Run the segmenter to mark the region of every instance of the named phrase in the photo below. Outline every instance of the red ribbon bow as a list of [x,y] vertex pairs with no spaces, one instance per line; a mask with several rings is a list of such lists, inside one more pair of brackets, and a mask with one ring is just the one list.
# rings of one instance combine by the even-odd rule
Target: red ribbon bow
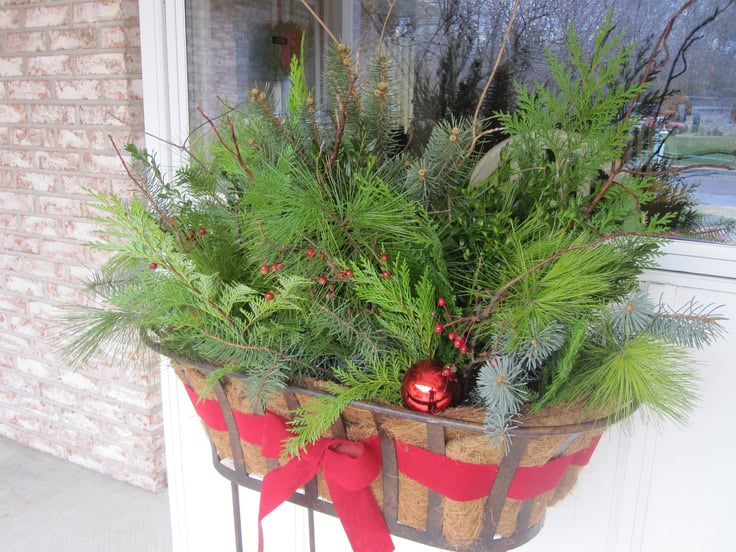
[[[322,438],[307,447],[298,458],[294,458],[285,465],[267,473],[262,482],[259,510],[259,551],[263,552],[263,537],[261,523],[266,516],[315,476],[322,469],[333,505],[355,552],[391,552],[394,548],[387,526],[370,488],[371,484],[379,474],[381,463],[380,445],[377,436],[360,441],[353,441],[342,439]],[[269,411],[261,416],[234,411],[233,413],[240,438],[248,442],[259,444],[264,457],[276,458],[280,456],[283,443],[291,434],[283,420]],[[197,412],[208,427],[226,432],[227,426],[218,402],[209,400],[199,400],[194,389],[185,386]]]

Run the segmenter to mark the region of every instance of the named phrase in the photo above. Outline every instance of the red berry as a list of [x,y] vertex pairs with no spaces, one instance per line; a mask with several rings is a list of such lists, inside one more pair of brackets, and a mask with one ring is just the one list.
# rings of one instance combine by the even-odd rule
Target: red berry
[[313,258],[315,254],[315,250],[313,248],[309,248],[307,251],[307,256],[311,258],[312,256]]
[[270,291],[269,291],[264,294],[264,296],[265,300],[270,301],[274,299],[274,293]]
[[203,236],[207,234],[207,230],[203,227],[200,227],[197,232],[197,233],[199,236]]
[[330,284],[329,289],[330,291],[334,291],[336,288],[337,287],[333,284]]
[[436,324],[434,327],[434,332],[437,333],[441,333],[445,330],[444,325],[440,324]]
[[279,264],[276,262],[275,262],[271,264],[271,271],[276,272],[279,270]]
[[380,259],[383,263],[384,262],[388,261],[388,255],[389,254],[384,253],[380,254]]
[[152,262],[149,264],[149,268],[152,270],[156,270],[158,268],[158,264],[156,262]]
[[349,279],[353,277],[354,273],[351,269],[347,269],[345,272],[345,277]]
[[459,349],[465,345],[465,344],[464,340],[460,337],[457,337],[454,341],[453,343],[454,347]]
[[461,353],[466,354],[467,354],[470,352],[470,348],[466,345],[465,344],[460,347],[460,349]]
[[448,335],[448,340],[449,338],[452,342],[453,341],[457,338],[457,334],[454,332],[450,332]]
[[440,307],[445,307],[446,305],[446,301],[444,298],[440,297],[437,301],[437,305]]
[[441,373],[442,377],[448,379],[452,377],[453,373],[452,369],[448,366],[446,366],[442,369]]
[[346,276],[345,272],[341,272],[343,271],[339,272],[338,271],[337,276],[338,280],[342,280],[346,278]]
[[385,279],[390,279],[391,277],[391,272],[387,270],[384,270],[382,273],[382,277]]
[[325,275],[321,275],[317,277],[317,282],[321,285],[326,285],[328,281]]
[[265,275],[269,273],[270,271],[270,267],[268,264],[264,263],[259,267],[259,271],[263,274]]

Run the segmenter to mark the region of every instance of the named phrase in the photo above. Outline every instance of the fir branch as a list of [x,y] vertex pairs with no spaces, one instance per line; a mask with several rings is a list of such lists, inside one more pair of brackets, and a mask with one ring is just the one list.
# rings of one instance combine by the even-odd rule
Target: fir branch
[[595,247],[599,245],[619,238],[635,236],[641,237],[660,238],[671,237],[672,233],[663,233],[641,232],[636,231],[634,232],[617,232],[583,243],[574,244],[564,247],[553,254],[538,262],[533,266],[527,269],[497,288],[491,299],[479,313],[467,319],[472,325],[487,318],[493,313],[495,308],[506,296],[510,288],[522,281],[531,274],[568,253],[583,249]]
[[561,396],[569,400],[584,399],[591,409],[607,412],[612,416],[619,415],[627,416],[639,407],[643,408],[645,415],[656,421],[670,420],[682,423],[694,406],[697,380],[687,353],[679,345],[663,342],[644,333],[611,349],[599,344],[591,344],[586,348],[588,359],[570,379]]
[[706,305],[700,304],[693,298],[682,307],[676,310],[668,306],[661,304],[651,323],[650,330],[657,336],[682,346],[699,349],[711,344],[717,339],[725,336],[725,330],[719,322],[726,319],[718,311],[723,307],[710,304]]
[[559,396],[571,375],[588,337],[589,320],[581,317],[570,326],[566,342],[560,353],[544,368],[540,382],[541,386],[540,397],[533,406],[533,410],[537,411],[546,405],[551,404],[559,400]]
[[338,418],[346,406],[355,401],[371,401],[379,399],[397,404],[400,400],[401,375],[401,367],[407,365],[405,359],[399,357],[384,359],[381,363],[370,365],[365,371],[350,361],[344,369],[335,369],[335,374],[340,384],[326,384],[326,390],[331,394],[311,400],[294,412],[295,416],[290,423],[295,436],[286,441],[283,457],[299,456],[300,452],[309,444],[329,433],[329,429]]

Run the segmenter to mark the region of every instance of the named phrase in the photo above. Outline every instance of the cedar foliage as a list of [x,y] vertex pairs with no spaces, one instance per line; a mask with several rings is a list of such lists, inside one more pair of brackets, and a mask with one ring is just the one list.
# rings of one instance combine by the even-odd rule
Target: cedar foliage
[[[260,411],[283,386],[307,376],[325,381],[329,395],[296,412],[288,453],[293,454],[322,434],[351,400],[381,400],[398,403],[402,375],[415,361],[435,357],[456,368],[468,400],[486,408],[488,431],[501,438],[514,426],[523,403],[541,406],[563,400],[584,400],[611,413],[643,406],[664,417],[680,419],[692,403],[692,372],[680,363],[683,346],[704,346],[720,335],[717,309],[692,303],[679,310],[653,305],[637,289],[637,277],[651,262],[663,240],[655,237],[665,219],[643,217],[648,187],[633,177],[606,186],[597,176],[601,166],[621,157],[630,127],[615,114],[642,90],[616,81],[629,53],[612,34],[610,19],[603,24],[593,54],[587,57],[570,31],[568,60],[549,59],[557,87],[520,91],[517,112],[500,116],[512,137],[503,148],[498,167],[480,182],[470,180],[479,157],[469,149],[478,126],[466,119],[437,124],[422,152],[403,151],[397,139],[390,60],[379,51],[366,82],[361,82],[349,47],[338,44],[330,55],[327,110],[320,110],[306,85],[300,60],[293,58],[288,115],[276,114],[265,91],[253,89],[248,104],[222,112],[210,146],[167,182],[150,153],[128,146],[138,172],[131,172],[138,196],[127,201],[106,193],[91,196],[101,214],[102,240],[92,245],[113,255],[90,282],[90,290],[104,301],[101,308],[80,307],[69,315],[74,339],[67,350],[79,362],[87,360],[101,341],[127,343],[133,334],[162,351],[219,366],[213,377],[240,373],[253,406]],[[454,332],[462,346],[446,338]]]

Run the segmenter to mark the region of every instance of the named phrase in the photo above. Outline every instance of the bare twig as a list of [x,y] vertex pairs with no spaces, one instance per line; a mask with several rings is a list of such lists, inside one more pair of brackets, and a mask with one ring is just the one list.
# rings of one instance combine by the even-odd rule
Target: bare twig
[[509,40],[510,32],[518,10],[520,0],[515,0],[504,34],[502,41],[493,66],[476,106],[472,122],[472,127],[473,137],[467,152],[468,155],[473,152],[481,135],[477,133],[481,108],[499,66],[507,44]]
[[388,10],[384,19],[379,39],[377,48],[377,52],[381,52],[383,47],[383,43],[389,19],[395,5],[395,0],[389,0],[388,6]]
[[220,144],[231,154],[235,157],[239,164],[246,174],[250,182],[254,183],[254,175],[244,162],[240,154],[233,128],[230,119],[228,118],[233,135],[232,137],[235,149],[234,149],[227,144],[223,138],[213,120],[203,112],[200,106],[197,106],[197,110],[212,128]]
[[338,39],[334,35],[324,21],[319,16],[311,7],[306,0],[301,0],[302,5],[304,6],[315,19],[331,39],[331,40],[337,44],[339,43]]

